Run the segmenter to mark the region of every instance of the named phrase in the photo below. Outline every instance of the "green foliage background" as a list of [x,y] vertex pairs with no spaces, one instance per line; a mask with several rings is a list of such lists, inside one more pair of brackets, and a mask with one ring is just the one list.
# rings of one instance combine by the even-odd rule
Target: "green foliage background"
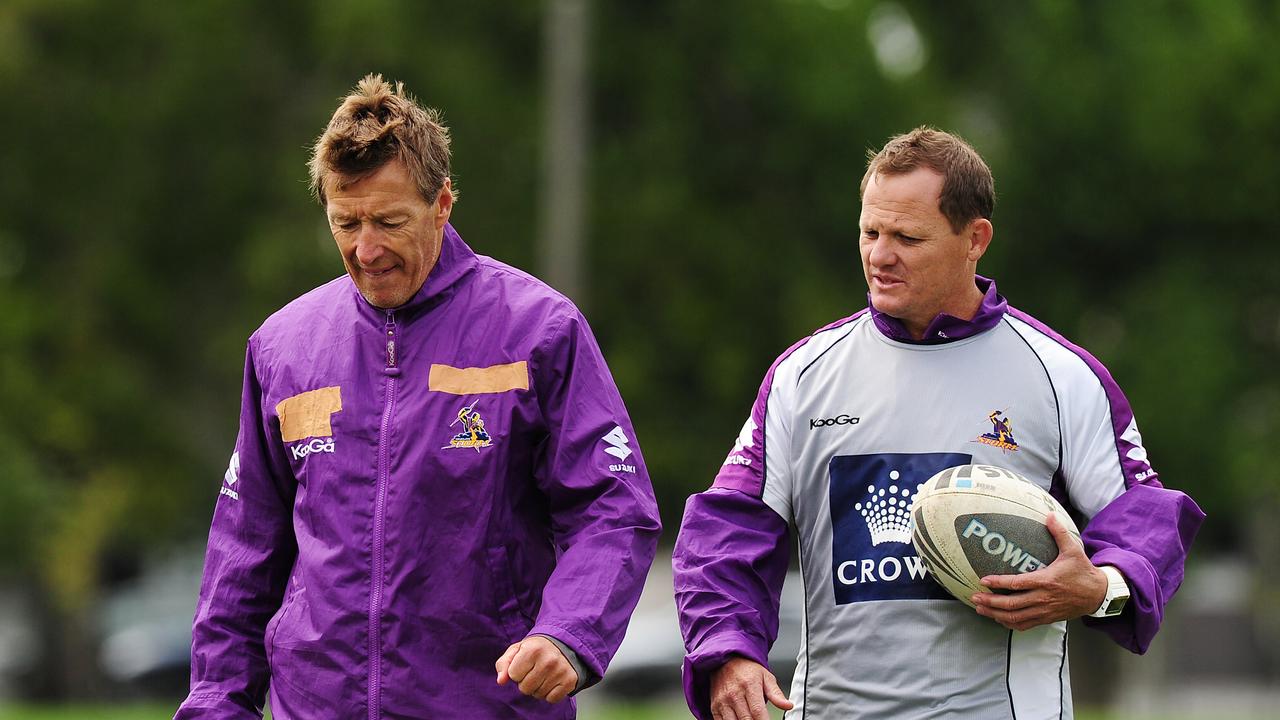
[[[923,122],[960,132],[986,156],[997,178],[996,240],[982,266],[1012,302],[1094,351],[1127,390],[1161,479],[1191,493],[1211,516],[1196,553],[1237,549],[1280,503],[1273,451],[1280,443],[1280,125],[1280,3],[1244,0],[1108,3],[1036,0],[1021,3],[750,0],[737,3],[635,0],[593,3],[587,288],[581,298],[632,413],[671,533],[687,496],[710,483],[774,357],[802,335],[866,304],[856,251],[857,190],[867,149]],[[305,185],[307,149],[348,87],[369,70],[400,79],[426,103],[442,108],[453,131],[455,176],[462,195],[453,223],[476,250],[537,272],[535,245],[542,194],[542,2],[280,1],[7,0],[0,11],[0,579],[35,587],[61,617],[77,617],[95,599],[110,568],[171,545],[202,541],[234,434],[244,341],[266,314],[343,270]],[[918,72],[896,75],[878,63],[868,24],[904,11],[918,29],[928,58]]]

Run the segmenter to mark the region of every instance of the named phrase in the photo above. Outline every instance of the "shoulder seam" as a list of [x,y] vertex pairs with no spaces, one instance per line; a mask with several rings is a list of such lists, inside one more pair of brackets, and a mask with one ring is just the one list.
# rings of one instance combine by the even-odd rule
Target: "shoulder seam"
[[868,313],[865,309],[851,315],[840,319],[818,329],[797,341],[780,355],[774,362],[770,370],[775,370],[803,348],[807,347],[810,343],[821,335],[848,327],[852,330],[851,326],[856,325],[857,321],[864,317]]
[[539,278],[528,273],[489,256],[477,254],[477,265],[494,272],[503,274],[524,282],[528,285],[539,288],[546,291],[557,300],[576,309],[576,304],[566,295]]
[[[1115,449],[1117,465],[1120,471],[1122,487],[1126,490],[1139,483],[1132,481],[1125,469],[1125,456],[1120,444],[1123,434],[1116,428],[1116,410],[1107,383],[1108,379],[1118,392],[1122,392],[1102,363],[1084,348],[1071,342],[1055,331],[1048,333],[1022,317],[1012,314],[1016,312],[1034,320],[1030,315],[1011,307],[1005,316],[1011,315],[1020,322],[1071,354],[1078,362],[1082,363],[1096,382],[1103,396],[1107,414],[1107,426],[1111,429],[1112,443]],[[1098,368],[1109,374],[1106,378],[1099,372]],[[1044,324],[1036,319],[1036,323]]]
[[[1058,464],[1055,473],[1055,477],[1062,472],[1065,458],[1065,435],[1063,429],[1062,407],[1060,397],[1052,374],[1040,354],[1022,333],[1009,319],[1008,312],[1001,319],[1010,329],[1026,346],[1041,366],[1049,385],[1055,401],[1055,412],[1058,430]],[[1067,489],[1064,483],[1063,491],[1066,495]]]
[[[798,373],[797,378],[797,382],[802,379],[804,374],[828,353],[845,339],[851,335],[857,324],[856,322],[850,322],[830,329],[844,328],[848,327],[845,333],[834,341]],[[826,329],[820,332],[826,332]],[[815,336],[819,333],[815,333]]]

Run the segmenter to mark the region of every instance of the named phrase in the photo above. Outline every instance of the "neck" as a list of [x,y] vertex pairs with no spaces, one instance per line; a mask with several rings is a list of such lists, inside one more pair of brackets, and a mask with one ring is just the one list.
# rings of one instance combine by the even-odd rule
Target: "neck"
[[976,282],[971,279],[967,287],[959,298],[940,309],[938,313],[919,322],[910,320],[902,319],[903,325],[914,341],[923,339],[928,328],[939,314],[946,314],[966,322],[973,320],[981,307],[985,295],[977,286]]

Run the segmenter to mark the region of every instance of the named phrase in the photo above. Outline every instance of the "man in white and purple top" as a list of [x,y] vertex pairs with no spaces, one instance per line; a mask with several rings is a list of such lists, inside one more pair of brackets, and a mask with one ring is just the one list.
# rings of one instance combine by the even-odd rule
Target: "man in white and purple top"
[[655,552],[660,526],[651,485],[625,408],[586,321],[569,300],[519,270],[473,252],[448,222],[454,201],[449,172],[449,137],[439,118],[379,76],[369,76],[344,100],[315,146],[310,176],[348,273],[301,296],[267,319],[249,339],[238,440],[216,502],[193,631],[191,690],[175,716],[179,720],[260,719],[268,689],[273,718],[516,718],[565,720],[575,716],[575,703],[566,697],[600,679],[621,641]]
[[[862,182],[861,255],[871,307],[817,331],[784,352],[768,371],[746,423],[711,489],[689,499],[674,554],[675,590],[687,652],[683,676],[687,701],[697,717],[732,720],[767,719],[766,702],[788,710],[787,718],[1070,718],[1072,713],[1065,622],[1079,616],[1132,652],[1145,652],[1158,629],[1165,605],[1182,582],[1185,557],[1204,515],[1188,495],[1163,487],[1147,458],[1130,405],[1105,368],[1085,351],[1004,300],[993,281],[976,275],[976,264],[992,240],[993,180],[985,163],[963,139],[924,127],[892,139],[871,160]],[[1027,574],[984,578],[985,585],[1010,594],[978,594],[976,612],[949,596],[922,566],[898,509],[909,505],[918,486],[941,469],[971,462],[1007,467],[1048,490],[1081,521],[1083,549],[1053,523],[1061,555],[1047,567]],[[805,599],[805,628],[789,699],[764,664],[778,629],[778,602],[795,532]]]

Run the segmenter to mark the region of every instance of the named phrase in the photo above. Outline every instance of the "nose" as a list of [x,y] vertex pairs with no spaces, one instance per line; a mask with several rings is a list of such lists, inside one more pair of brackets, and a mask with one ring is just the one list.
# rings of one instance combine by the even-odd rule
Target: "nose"
[[368,267],[374,265],[384,253],[384,249],[379,232],[368,224],[362,224],[355,240],[355,258],[361,266]]
[[883,233],[874,239],[870,244],[867,254],[868,261],[871,266],[881,268],[891,266],[896,262],[896,253],[890,240]]

